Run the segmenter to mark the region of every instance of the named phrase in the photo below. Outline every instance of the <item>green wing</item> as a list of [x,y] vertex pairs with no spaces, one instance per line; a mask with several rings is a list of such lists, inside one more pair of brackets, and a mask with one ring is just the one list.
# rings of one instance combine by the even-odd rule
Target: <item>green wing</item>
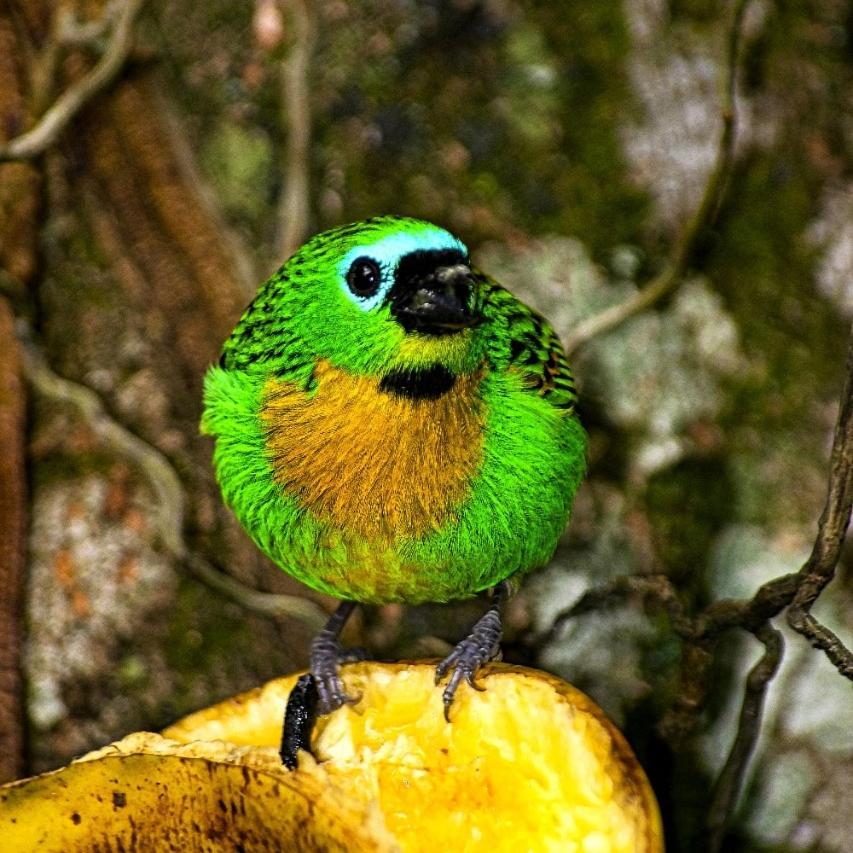
[[488,358],[494,369],[507,369],[520,372],[524,376],[525,386],[558,408],[570,411],[574,409],[577,397],[573,376],[560,341],[549,322],[484,273],[476,272],[483,313],[493,329],[488,349]]
[[227,370],[240,370],[271,375],[307,386],[310,382],[315,362],[294,333],[288,303],[285,297],[288,285],[288,277],[283,267],[263,284],[255,298],[249,305],[224,345],[218,365]]

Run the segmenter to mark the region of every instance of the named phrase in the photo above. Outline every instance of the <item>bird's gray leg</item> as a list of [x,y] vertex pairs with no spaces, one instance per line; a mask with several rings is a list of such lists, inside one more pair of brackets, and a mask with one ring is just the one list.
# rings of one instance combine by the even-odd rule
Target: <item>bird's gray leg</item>
[[448,656],[439,663],[436,669],[435,679],[438,684],[452,668],[453,672],[443,693],[444,714],[446,721],[450,721],[449,712],[459,685],[463,679],[474,689],[483,690],[474,681],[479,668],[500,655],[500,640],[502,635],[501,608],[510,595],[512,590],[510,583],[505,581],[496,587],[488,610],[475,624],[467,637],[457,644]]
[[312,643],[310,655],[310,672],[316,683],[318,698],[318,710],[321,715],[329,714],[346,703],[352,703],[358,700],[345,694],[340,674],[340,664],[363,659],[365,654],[356,650],[343,650],[340,641],[340,634],[346,622],[356,606],[355,602],[344,601],[338,607]]
[[311,736],[318,714],[328,714],[345,703],[355,701],[344,692],[340,674],[340,664],[365,659],[365,653],[358,649],[342,649],[340,642],[340,634],[347,620],[356,606],[354,602],[342,602],[331,616],[322,630],[312,643],[310,657],[310,671],[299,678],[289,694],[285,711],[280,752],[283,763],[290,771],[298,767],[298,751],[303,750],[310,752]]

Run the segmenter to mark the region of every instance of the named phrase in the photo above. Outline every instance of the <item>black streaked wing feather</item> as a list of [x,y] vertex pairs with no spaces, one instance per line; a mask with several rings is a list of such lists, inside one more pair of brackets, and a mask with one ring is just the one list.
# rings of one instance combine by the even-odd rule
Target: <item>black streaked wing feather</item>
[[488,276],[475,271],[483,313],[489,323],[494,324],[496,333],[491,336],[488,357],[494,367],[516,370],[524,374],[526,386],[556,407],[567,410],[573,410],[577,397],[573,377],[561,343],[548,321]]

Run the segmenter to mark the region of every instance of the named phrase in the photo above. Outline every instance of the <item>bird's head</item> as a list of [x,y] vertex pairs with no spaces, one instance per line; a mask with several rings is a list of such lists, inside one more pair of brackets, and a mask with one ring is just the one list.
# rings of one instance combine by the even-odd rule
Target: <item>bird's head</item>
[[437,382],[445,372],[455,375],[475,370],[481,358],[477,331],[482,319],[479,311],[477,286],[465,245],[448,231],[424,221],[394,217],[379,217],[328,231],[309,240],[269,283],[288,317],[288,327],[313,354],[353,373],[372,375],[392,383],[414,372],[432,372]]

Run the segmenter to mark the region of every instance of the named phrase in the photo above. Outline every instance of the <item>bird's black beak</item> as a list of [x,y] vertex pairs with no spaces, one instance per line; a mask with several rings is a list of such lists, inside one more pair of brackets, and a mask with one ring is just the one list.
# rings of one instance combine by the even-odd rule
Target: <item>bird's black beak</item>
[[390,309],[393,316],[407,331],[431,335],[446,335],[466,329],[480,322],[481,317],[473,307],[474,297],[474,282],[470,267],[459,252],[415,252],[402,259],[397,271],[395,283],[390,294]]

